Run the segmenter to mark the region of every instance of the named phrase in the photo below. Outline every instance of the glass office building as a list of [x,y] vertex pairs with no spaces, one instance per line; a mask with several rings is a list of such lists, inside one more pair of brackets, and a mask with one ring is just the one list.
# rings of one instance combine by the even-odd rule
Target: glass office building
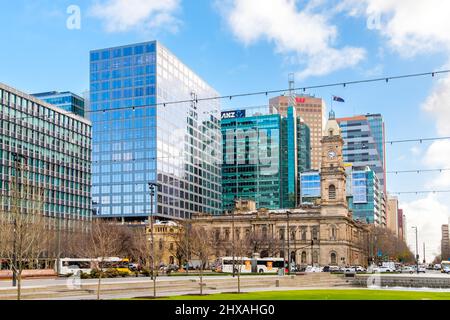
[[[381,185],[375,172],[368,167],[359,168],[346,165],[347,183],[346,190],[349,209],[353,211],[353,219],[362,222],[382,226],[386,226],[386,219],[383,204],[384,199]],[[302,200],[304,204],[314,204],[316,200],[321,199],[321,181],[319,171],[309,171],[301,174],[301,182]]]
[[21,175],[32,187],[43,191],[43,208],[47,217],[63,218],[64,226],[69,227],[80,221],[88,221],[92,218],[91,201],[91,124],[88,120],[49,104],[34,97],[0,83],[0,190],[4,207],[10,205],[11,189],[15,178],[18,164],[22,168]]
[[[160,218],[177,219],[189,218],[192,213],[199,212],[214,214],[222,214],[221,195],[221,163],[222,159],[220,125],[220,105],[218,100],[202,101],[198,99],[219,94],[157,41],[91,51],[90,57],[90,104],[93,127],[93,198],[96,214],[105,218],[120,218],[124,220],[145,220],[152,211]],[[160,184],[151,209],[148,182]],[[170,103],[176,101],[192,101],[181,103]]]
[[59,92],[53,91],[51,92],[37,93],[32,95],[39,99],[44,101],[57,107],[85,118],[85,100],[81,97],[73,93],[69,92]]
[[295,110],[291,108],[286,117],[276,114],[250,116],[246,117],[244,111],[230,111],[222,113],[223,159],[222,175],[223,195],[223,205],[226,212],[234,209],[235,200],[255,200],[257,208],[279,209],[296,207],[299,200],[299,173],[310,168],[309,128],[295,115]]
[[350,163],[355,167],[362,167],[369,166],[376,174],[382,186],[382,190],[386,195],[386,184],[385,141],[385,135],[383,117],[379,114],[368,114],[366,115],[337,119],[342,132],[342,136],[345,143],[343,153],[345,162]]
[[318,170],[312,170],[301,173],[300,178],[301,176],[301,195],[303,204],[314,204],[317,199],[318,201],[321,197],[321,178]]

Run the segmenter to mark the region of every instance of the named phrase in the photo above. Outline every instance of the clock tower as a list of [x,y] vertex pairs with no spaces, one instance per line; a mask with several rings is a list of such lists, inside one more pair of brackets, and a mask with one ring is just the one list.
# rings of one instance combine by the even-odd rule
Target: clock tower
[[347,216],[349,215],[346,195],[346,176],[343,158],[343,151],[344,141],[342,137],[340,128],[335,118],[335,113],[331,111],[321,142],[322,146],[321,177],[321,196],[322,214],[327,215],[342,215]]

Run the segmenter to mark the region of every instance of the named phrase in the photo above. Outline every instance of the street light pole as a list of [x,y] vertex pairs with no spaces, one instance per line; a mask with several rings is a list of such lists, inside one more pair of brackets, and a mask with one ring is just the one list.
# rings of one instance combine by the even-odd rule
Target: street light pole
[[419,273],[419,261],[418,244],[418,230],[417,226],[414,226],[411,228],[415,229],[416,233],[416,258],[415,256],[416,260],[416,269],[418,275]]
[[151,275],[153,282],[153,295],[155,299],[156,297],[156,276],[154,271],[155,269],[155,253],[154,234],[153,217],[153,213],[155,189],[157,189],[157,184],[155,183],[149,183],[150,197],[150,204],[151,202],[149,221],[151,236],[151,254],[152,266]]
[[288,265],[288,275],[292,274],[291,273],[291,261],[290,244],[290,211],[286,211],[287,217],[287,241]]

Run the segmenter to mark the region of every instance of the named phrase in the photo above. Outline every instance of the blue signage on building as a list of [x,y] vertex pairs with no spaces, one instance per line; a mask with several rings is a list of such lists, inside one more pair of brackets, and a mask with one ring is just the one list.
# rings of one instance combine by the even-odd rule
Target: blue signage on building
[[225,119],[246,118],[246,111],[244,110],[236,110],[234,111],[230,111],[222,112],[221,117],[222,120]]

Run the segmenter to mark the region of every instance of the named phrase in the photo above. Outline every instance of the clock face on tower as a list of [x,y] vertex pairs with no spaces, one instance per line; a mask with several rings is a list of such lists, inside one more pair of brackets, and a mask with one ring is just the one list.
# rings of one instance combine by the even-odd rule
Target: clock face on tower
[[337,155],[335,151],[329,151],[328,154],[328,158],[332,160],[333,160],[335,159]]

